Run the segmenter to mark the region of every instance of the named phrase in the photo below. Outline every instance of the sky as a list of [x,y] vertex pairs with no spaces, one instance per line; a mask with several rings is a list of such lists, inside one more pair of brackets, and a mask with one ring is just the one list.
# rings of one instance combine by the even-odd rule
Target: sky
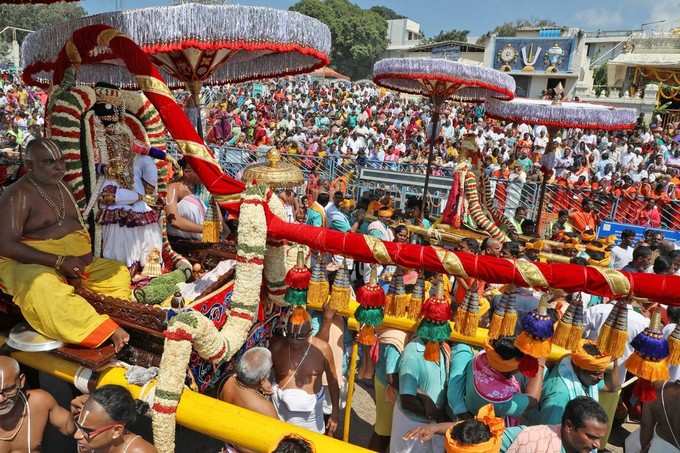
[[[550,19],[562,25],[578,27],[588,31],[605,30],[639,29],[642,24],[659,20],[665,20],[669,23],[677,23],[680,16],[680,0],[482,0],[472,1],[468,0],[423,0],[419,1],[407,0],[352,0],[363,8],[379,5],[386,6],[407,17],[421,24],[421,28],[427,37],[437,34],[440,30],[465,29],[470,31],[470,36],[479,36],[504,22],[529,18]],[[117,3],[122,3],[122,8],[126,9],[164,5],[169,4],[170,0],[82,0],[81,3],[90,14],[114,10]],[[232,3],[248,5],[267,6],[286,10],[296,0],[237,0]],[[656,25],[646,25],[646,29]]]

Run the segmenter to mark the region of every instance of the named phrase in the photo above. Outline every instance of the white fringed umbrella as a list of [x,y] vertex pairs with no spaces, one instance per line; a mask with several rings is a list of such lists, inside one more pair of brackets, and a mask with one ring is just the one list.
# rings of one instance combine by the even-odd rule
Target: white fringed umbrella
[[441,105],[448,98],[470,101],[478,101],[490,98],[509,100],[514,97],[515,81],[511,76],[503,72],[481,66],[466,64],[445,59],[427,58],[390,58],[378,61],[374,66],[373,79],[376,84],[393,90],[430,97],[433,105],[431,124],[430,147],[423,191],[422,211],[424,214],[429,184],[434,146]]
[[517,99],[505,102],[494,99],[487,99],[485,103],[486,114],[492,117],[519,123],[544,125],[548,127],[608,130],[623,130],[635,128],[637,113],[635,109],[623,108],[617,108],[594,104],[571,102],[557,102],[545,100]]
[[[622,108],[617,108],[594,104],[545,100],[522,99],[518,98],[510,101],[502,101],[490,98],[485,101],[485,113],[494,118],[510,121],[520,124],[543,125],[549,128],[549,138],[550,142],[546,151],[553,149],[553,141],[558,128],[571,128],[605,130],[611,131],[632,129],[636,126],[637,114],[636,109]],[[545,198],[545,188],[548,174],[552,173],[552,168],[545,168],[539,201],[536,225],[539,227]],[[555,96],[559,99],[562,94],[562,88],[559,84]]]
[[[238,82],[311,72],[328,64],[331,39],[329,28],[322,22],[296,12],[268,8],[236,5],[206,5],[189,3],[175,6],[145,8],[99,14],[52,26],[30,34],[23,42],[22,51],[25,82],[45,87],[49,83],[57,56],[74,31],[88,25],[105,24],[114,27],[137,43],[160,69],[168,85],[173,88],[186,87],[197,104],[201,86]],[[92,65],[80,65],[77,81],[88,84],[106,82],[126,88],[137,88],[134,78],[115,58]]]

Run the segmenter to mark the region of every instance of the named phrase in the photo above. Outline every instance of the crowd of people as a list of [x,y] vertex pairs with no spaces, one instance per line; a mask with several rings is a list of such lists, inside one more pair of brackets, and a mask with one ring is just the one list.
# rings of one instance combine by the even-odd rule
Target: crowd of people
[[[332,288],[347,267],[351,287],[358,288],[376,278],[388,293],[398,275],[407,294],[417,289],[451,303],[451,321],[464,299],[478,295],[481,327],[488,327],[495,309],[509,297],[515,301],[518,319],[534,310],[547,295],[550,318],[556,323],[570,305],[581,304],[585,315],[583,337],[571,354],[550,365],[540,358],[534,370],[527,368],[528,357],[515,344],[522,326],[489,340],[479,349],[444,339],[434,345],[415,334],[389,328],[379,329],[375,346],[362,348],[358,380],[374,393],[376,415],[369,447],[377,451],[408,452],[476,451],[488,442],[488,451],[582,453],[605,448],[620,402],[631,418],[642,419],[636,447],[653,453],[680,451],[675,435],[678,425],[674,396],[680,392],[680,371],[672,368],[669,382],[657,387],[657,402],[642,404],[638,395],[621,392],[626,375],[624,360],[633,353],[632,340],[650,324],[651,313],[663,312],[666,338],[680,321],[680,310],[644,301],[631,302],[626,324],[628,340],[624,357],[613,361],[595,342],[614,305],[611,301],[585,293],[568,294],[488,284],[483,281],[385,265],[368,266],[342,257],[322,254],[311,257],[312,264],[321,263]],[[22,222],[0,221],[3,289],[12,294],[28,321],[40,331],[55,328],[55,337],[72,334],[68,342],[96,347],[109,338],[118,351],[130,340],[124,329],[97,314],[72,288],[73,279],[90,288],[129,293],[131,264],[115,257],[94,258],[75,200],[64,195],[64,159],[57,145],[49,139],[39,139],[26,146],[27,175],[5,193],[2,200]],[[274,145],[291,153],[355,161],[362,165],[423,165],[431,117],[426,105],[393,97],[367,84],[316,84],[303,78],[210,90],[209,138],[215,145],[246,146]],[[676,164],[680,169],[680,151],[671,127],[614,134],[562,130],[549,148],[546,129],[486,121],[482,107],[448,105],[436,141],[436,172],[454,166],[466,140],[474,142],[490,176],[540,181],[543,176],[572,188],[585,188],[670,204],[675,197]],[[249,349],[237,359],[235,369],[218,391],[222,400],[321,434],[336,435],[348,391],[350,346],[355,339],[345,319],[326,304],[323,311],[299,318],[284,315],[268,346]],[[25,389],[25,381],[15,360],[0,355],[0,446],[19,452],[38,448],[47,422],[65,434],[75,436],[82,451],[123,452],[155,451],[147,441],[128,431],[137,405],[124,388],[107,386],[74,401],[70,412],[60,408],[47,392]],[[425,244],[429,238],[413,231],[427,230],[433,221],[414,198],[398,213],[388,193],[351,197],[339,182],[315,181],[298,197],[290,189],[278,192],[289,221],[345,232],[360,232],[383,241]],[[653,227],[637,243],[633,231],[624,231],[620,243],[611,249],[613,268],[631,272],[680,275],[680,252]],[[163,204],[173,237],[200,239],[207,208],[195,191],[199,179],[188,168],[182,179],[173,183]],[[31,135],[30,126],[39,126],[41,97],[8,78],[4,86],[5,129],[15,132],[14,146],[22,144],[18,131]],[[451,248],[472,254],[535,261],[539,256],[513,236],[511,241],[461,239]],[[578,211],[561,213],[550,229],[552,238],[571,233],[593,234],[598,222],[587,198]],[[295,436],[284,439],[275,452],[309,452],[310,444]],[[524,234],[532,230],[524,209],[515,208],[509,220]],[[127,203],[157,207],[141,187]],[[115,189],[101,194],[102,205],[119,208]],[[91,317],[86,324],[63,321],[70,315]],[[47,291],[58,296],[60,304],[44,304]],[[587,258],[576,253],[569,262],[585,266]],[[142,228],[157,222],[140,214]],[[248,451],[237,445],[227,445],[227,452]],[[56,250],[52,247],[71,234],[73,238]],[[131,251],[123,247],[110,247],[128,257]],[[91,336],[104,324],[108,334]],[[121,227],[117,219],[102,225]]]
[[[254,150],[261,146],[276,146],[281,150],[298,156],[305,167],[312,171],[324,159],[334,159],[341,165],[370,167],[424,173],[427,165],[431,113],[428,101],[401,98],[369,83],[355,84],[344,82],[325,83],[302,77],[267,83],[259,82],[237,86],[204,89],[204,97],[208,100],[207,141],[214,145]],[[655,117],[651,126],[642,126],[629,132],[584,131],[576,129],[558,131],[552,149],[548,149],[549,135],[546,127],[502,122],[485,118],[483,105],[448,103],[442,113],[434,153],[432,175],[449,176],[457,165],[459,155],[467,140],[480,151],[485,175],[509,181],[552,183],[564,189],[572,189],[605,197],[646,200],[647,205],[637,207],[630,222],[655,227],[661,226],[659,211],[680,196],[680,137],[673,124],[662,125],[661,117]]]

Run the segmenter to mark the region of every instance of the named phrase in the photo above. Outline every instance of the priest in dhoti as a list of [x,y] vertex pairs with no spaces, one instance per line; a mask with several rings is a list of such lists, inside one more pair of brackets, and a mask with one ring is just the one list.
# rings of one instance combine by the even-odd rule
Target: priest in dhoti
[[129,335],[107,316],[98,314],[86,300],[75,293],[74,286],[80,286],[97,293],[127,300],[130,296],[130,275],[125,267],[116,262],[92,257],[90,238],[72,194],[62,181],[65,170],[64,158],[56,143],[48,139],[37,139],[28,144],[25,156],[28,174],[7,189],[0,199],[0,210],[7,214],[0,219],[0,282],[2,290],[11,296],[32,328],[45,336],[84,347],[96,348],[110,338],[117,351],[128,341]]

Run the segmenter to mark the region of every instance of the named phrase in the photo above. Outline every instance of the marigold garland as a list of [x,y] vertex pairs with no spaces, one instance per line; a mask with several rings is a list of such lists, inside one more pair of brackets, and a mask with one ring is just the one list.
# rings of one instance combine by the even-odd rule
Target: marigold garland
[[[165,343],[161,362],[152,414],[154,437],[154,444],[160,453],[173,453],[175,448],[176,410],[184,386],[188,364],[193,346],[200,357],[217,365],[230,359],[244,344],[251,327],[257,316],[260,299],[267,231],[264,206],[267,195],[267,186],[251,186],[243,193],[239,219],[237,252],[239,259],[237,264],[232,304],[228,319],[222,330],[218,331],[214,324],[200,312],[191,310],[179,313],[170,322],[165,334]],[[276,265],[285,267],[270,256],[269,261]],[[270,197],[270,203],[278,197]]]

